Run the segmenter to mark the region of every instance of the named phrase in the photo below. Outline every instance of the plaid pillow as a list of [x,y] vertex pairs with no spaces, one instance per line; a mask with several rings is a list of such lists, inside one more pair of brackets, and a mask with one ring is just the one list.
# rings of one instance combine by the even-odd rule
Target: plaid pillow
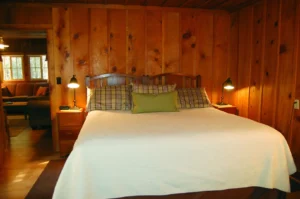
[[174,91],[176,87],[176,84],[168,85],[150,85],[136,84],[132,84],[132,91],[136,93],[156,94],[170,92]]
[[206,93],[205,88],[183,88],[181,89],[177,89],[178,95],[178,102],[179,108],[201,108],[210,107],[211,105],[211,103]]
[[100,110],[129,110],[131,109],[130,96],[130,85],[120,85],[116,86],[107,86],[99,88],[91,89],[90,92],[90,99],[88,100],[88,104],[87,111]]

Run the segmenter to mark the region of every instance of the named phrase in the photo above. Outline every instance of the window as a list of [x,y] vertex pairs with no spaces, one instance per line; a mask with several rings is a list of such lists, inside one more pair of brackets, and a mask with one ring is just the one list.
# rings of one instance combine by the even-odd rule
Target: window
[[3,76],[4,80],[22,80],[24,79],[23,72],[23,56],[15,55],[12,55],[8,56],[2,56],[3,64]]
[[31,79],[43,79],[47,80],[48,78],[48,64],[46,60],[46,55],[30,55],[29,58],[30,69]]

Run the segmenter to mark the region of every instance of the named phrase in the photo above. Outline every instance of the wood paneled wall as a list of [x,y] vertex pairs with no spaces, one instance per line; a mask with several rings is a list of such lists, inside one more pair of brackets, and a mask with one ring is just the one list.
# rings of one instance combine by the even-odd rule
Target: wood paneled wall
[[294,99],[300,99],[300,74],[299,62],[300,54],[299,50],[300,24],[300,0],[265,0],[260,3],[243,9],[236,13],[231,13],[231,30],[235,33],[238,28],[238,37],[232,35],[231,42],[234,46],[238,43],[237,51],[232,50],[230,57],[232,63],[236,63],[237,56],[238,58],[237,71],[238,75],[237,94],[237,104],[240,115],[263,123],[272,126],[282,133],[289,142],[294,156],[298,166],[300,166],[300,110],[293,110],[293,105]]
[[[54,128],[56,124],[56,115],[59,105],[73,105],[73,91],[66,86],[74,73],[82,86],[76,90],[77,96],[77,105],[85,108],[86,100],[86,90],[84,84],[85,75],[95,75],[112,72],[141,75],[145,74],[150,75],[165,72],[179,72],[187,74],[200,74],[202,78],[202,84],[207,90],[209,96],[213,102],[219,101],[221,96],[221,85],[230,74],[234,76],[233,80],[237,81],[235,65],[231,66],[229,57],[231,45],[234,41],[230,42],[230,15],[224,11],[215,11],[195,9],[184,9],[134,6],[104,6],[88,5],[82,6],[66,5],[66,7],[53,7],[49,12],[49,7],[40,7],[32,4],[26,7],[23,3],[22,7],[0,7],[0,28],[33,29],[47,29],[48,54],[51,95],[51,111]],[[226,93],[225,100],[232,102],[236,101],[232,93]],[[62,85],[56,85],[56,77],[62,77]],[[57,129],[53,128],[53,138],[57,141]],[[27,17],[22,18],[23,14]]]
[[[162,9],[114,9],[92,8],[53,8],[53,39],[54,43],[53,56],[55,63],[55,74],[62,77],[62,85],[52,85],[60,88],[55,90],[63,97],[56,97],[61,104],[72,104],[72,96],[66,85],[74,72],[82,86],[76,90],[78,94],[78,105],[84,107],[86,102],[85,95],[84,79],[86,75],[94,75],[111,72],[124,73],[140,75],[146,74],[150,75],[165,72],[181,72],[187,74],[198,74],[202,75],[203,82],[213,102],[219,101],[222,82],[227,78],[229,69],[229,32],[230,14],[221,11],[187,10],[166,11]],[[67,97],[66,93],[70,93]]]

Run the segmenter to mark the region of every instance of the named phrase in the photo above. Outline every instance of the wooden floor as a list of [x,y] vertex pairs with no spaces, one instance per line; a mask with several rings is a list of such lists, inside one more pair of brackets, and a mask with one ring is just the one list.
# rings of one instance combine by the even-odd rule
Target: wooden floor
[[25,197],[37,179],[44,169],[47,164],[49,160],[57,159],[61,158],[58,153],[53,152],[52,148],[52,144],[51,131],[47,130],[31,130],[31,128],[28,128],[16,137],[10,137],[10,143],[9,148],[6,153],[6,162],[3,169],[0,174],[0,198],[11,199],[21,199]]

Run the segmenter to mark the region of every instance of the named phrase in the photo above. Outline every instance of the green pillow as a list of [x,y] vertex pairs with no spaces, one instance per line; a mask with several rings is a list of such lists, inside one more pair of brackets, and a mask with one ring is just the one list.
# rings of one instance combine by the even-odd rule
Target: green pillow
[[160,112],[176,112],[178,111],[177,100],[178,96],[177,91],[172,91],[172,92],[156,94],[152,94],[138,93],[132,92],[132,100],[133,102],[132,113],[139,113]]

